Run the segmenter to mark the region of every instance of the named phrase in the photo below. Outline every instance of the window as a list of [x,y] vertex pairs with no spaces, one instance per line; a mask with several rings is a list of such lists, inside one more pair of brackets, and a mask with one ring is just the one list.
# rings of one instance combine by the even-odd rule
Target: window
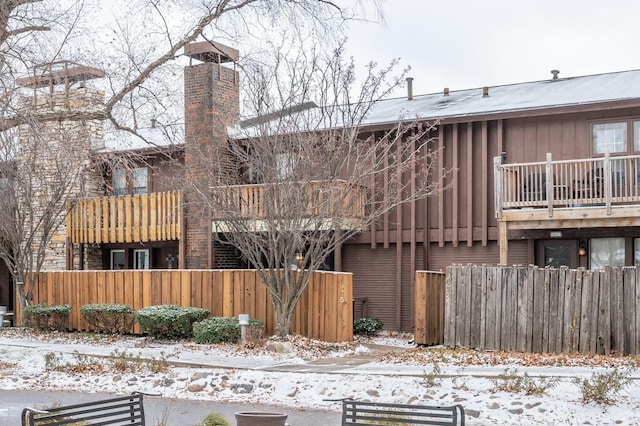
[[126,264],[125,263],[125,251],[121,249],[114,249],[116,250],[111,250],[110,255],[110,270],[121,270],[125,269]]
[[145,249],[137,249],[133,251],[134,257],[134,262],[133,269],[149,269],[149,250]]
[[640,121],[635,121],[633,122],[634,140],[634,151],[640,152]]
[[112,179],[112,196],[123,196],[127,194],[127,183],[126,174],[127,176],[126,170],[122,169],[113,170]]
[[607,151],[611,153],[619,153],[627,151],[627,122],[617,122],[615,123],[607,123],[593,124],[593,152],[596,154],[603,154]]
[[114,169],[112,172],[112,196],[123,196],[129,194],[146,194],[148,191],[148,167],[137,167],[128,172],[126,169]]
[[277,169],[277,175],[278,179],[288,179],[294,177],[294,172],[296,164],[296,160],[295,156],[291,153],[282,153],[276,155]]
[[571,265],[571,251],[572,247],[568,245],[560,245],[556,246],[544,246],[544,265],[558,268],[562,266],[567,266]]
[[608,266],[614,267],[617,266],[623,266],[625,263],[625,238],[596,238],[590,240],[589,257],[589,261],[590,269],[602,269]]
[[596,123],[592,124],[592,132],[593,154],[603,154],[608,151],[613,154],[618,153],[625,154],[640,153],[640,120],[636,119],[620,120],[616,122],[604,123]]
[[132,194],[147,194],[148,171],[148,167],[138,167],[133,170],[132,185]]
[[634,265],[636,266],[640,265],[640,238],[635,238],[634,241]]

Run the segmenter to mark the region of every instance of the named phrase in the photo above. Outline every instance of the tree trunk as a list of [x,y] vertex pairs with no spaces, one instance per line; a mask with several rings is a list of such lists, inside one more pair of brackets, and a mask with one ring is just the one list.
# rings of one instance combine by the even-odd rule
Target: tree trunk
[[275,302],[274,304],[276,315],[276,328],[275,332],[276,336],[283,338],[289,336],[290,332],[291,325],[294,317],[294,309],[284,309],[283,306],[275,306]]

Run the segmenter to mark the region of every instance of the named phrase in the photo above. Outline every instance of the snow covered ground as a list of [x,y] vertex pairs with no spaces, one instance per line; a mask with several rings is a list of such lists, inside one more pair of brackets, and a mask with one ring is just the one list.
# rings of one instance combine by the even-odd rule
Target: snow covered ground
[[[18,329],[0,329],[0,389],[58,389],[94,392],[128,393],[137,390],[162,393],[165,397],[272,404],[299,408],[339,410],[341,404],[325,400],[345,397],[381,402],[445,405],[462,404],[469,425],[640,425],[640,375],[636,369],[640,360],[632,357],[490,353],[464,350],[453,351],[442,348],[417,348],[410,344],[411,335],[388,334],[372,339],[360,338],[353,343],[334,345],[302,338],[274,344],[262,342],[254,345],[197,345],[190,342],[164,342],[142,337],[114,337],[90,334],[40,334]],[[623,377],[632,380],[607,404],[583,401],[581,387],[576,384],[574,378],[593,380],[594,374],[623,372]],[[541,394],[528,394],[537,387],[545,391]]]

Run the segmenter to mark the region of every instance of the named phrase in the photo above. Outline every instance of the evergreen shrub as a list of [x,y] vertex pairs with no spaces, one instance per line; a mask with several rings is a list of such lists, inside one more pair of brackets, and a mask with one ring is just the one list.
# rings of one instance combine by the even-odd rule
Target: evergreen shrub
[[113,334],[120,334],[131,333],[134,324],[136,320],[134,311],[131,306],[123,304],[88,304],[81,306],[80,311],[83,320],[89,325],[91,329],[99,332]]
[[361,318],[354,320],[353,326],[353,330],[354,334],[357,334],[369,336],[373,336],[381,330],[383,326],[383,322],[377,318],[371,317],[369,318]]
[[44,331],[68,331],[68,323],[71,307],[70,305],[55,305],[37,304],[26,306],[23,310],[22,314],[24,319],[25,326],[35,328]]
[[[194,342],[201,344],[234,343],[239,343],[241,336],[241,328],[237,317],[213,317],[194,324],[193,326]],[[256,319],[250,319],[245,335],[246,339],[253,341],[262,337],[262,331],[264,327],[263,323]]]
[[210,311],[206,309],[193,307],[181,307],[174,305],[159,305],[146,307],[139,310],[136,315],[136,320],[140,326],[143,333],[147,333],[153,337],[164,339],[171,339],[188,338],[193,336],[193,323],[204,320],[210,316]]

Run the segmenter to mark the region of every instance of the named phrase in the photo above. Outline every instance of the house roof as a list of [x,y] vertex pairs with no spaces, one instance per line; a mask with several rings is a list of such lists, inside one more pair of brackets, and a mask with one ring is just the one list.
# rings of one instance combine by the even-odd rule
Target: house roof
[[545,109],[585,105],[617,101],[640,100],[640,70],[626,71],[577,77],[551,79],[539,81],[488,87],[488,96],[483,96],[483,88],[451,91],[446,96],[444,92],[415,96],[410,101],[406,97],[382,100],[374,104],[363,125],[372,125],[396,122],[399,118],[414,119],[442,119]]
[[138,137],[128,132],[123,131],[109,130],[105,131],[105,134],[102,147],[96,150],[96,154],[131,151],[153,151],[159,149],[174,147],[181,147],[183,143],[183,125],[172,125],[170,126],[141,128],[137,130],[138,134],[142,137]]
[[[450,120],[470,118],[477,116],[505,115],[515,113],[530,114],[535,111],[595,105],[605,103],[631,101],[640,101],[640,70],[617,72],[585,76],[553,79],[488,87],[488,96],[483,96],[483,88],[448,91],[448,96],[444,92],[413,96],[412,100],[403,97],[380,100],[374,104],[362,124],[364,126],[381,126],[396,123],[400,120]],[[154,143],[149,144],[141,139],[119,131],[106,137],[104,151],[110,152],[174,146],[180,146],[182,142],[181,129],[174,129],[171,135],[159,128],[141,129],[144,138]],[[277,121],[271,115],[241,122],[242,126],[228,129],[229,137],[242,139],[260,133],[258,127],[271,120]],[[321,117],[320,108],[310,104],[304,104],[303,112]]]

